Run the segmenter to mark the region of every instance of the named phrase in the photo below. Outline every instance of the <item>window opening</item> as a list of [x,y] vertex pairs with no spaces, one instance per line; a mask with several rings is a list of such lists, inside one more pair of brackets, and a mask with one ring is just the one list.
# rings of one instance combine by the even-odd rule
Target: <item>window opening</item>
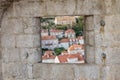
[[53,17],[54,16],[50,17],[42,17],[40,18],[41,24],[41,40],[42,56],[42,63],[85,63],[85,52],[84,50],[85,46],[84,41],[84,29],[83,31],[84,25],[84,16],[57,16]]

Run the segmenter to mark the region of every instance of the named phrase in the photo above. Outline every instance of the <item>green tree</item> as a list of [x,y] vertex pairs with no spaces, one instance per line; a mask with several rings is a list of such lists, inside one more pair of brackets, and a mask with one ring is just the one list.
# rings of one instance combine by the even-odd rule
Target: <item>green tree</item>
[[83,31],[84,23],[84,17],[80,16],[81,17],[76,18],[76,23],[77,24],[73,25],[73,30],[75,31],[76,35],[76,36],[83,35]]
[[62,51],[65,51],[65,48],[63,47],[59,47],[61,48],[56,48],[54,49],[55,55],[60,55]]
[[48,34],[50,37],[50,28],[51,28],[56,25],[54,24],[55,23],[51,20],[55,18],[42,18],[41,16],[41,23],[45,23],[49,25],[43,26],[41,27],[44,29],[48,29]]
[[65,30],[67,30],[67,25],[56,25],[56,29]]

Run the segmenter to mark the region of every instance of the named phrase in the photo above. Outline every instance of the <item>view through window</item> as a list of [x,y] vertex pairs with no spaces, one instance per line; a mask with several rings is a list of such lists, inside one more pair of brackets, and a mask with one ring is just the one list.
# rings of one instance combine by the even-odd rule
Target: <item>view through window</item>
[[40,18],[41,24],[41,40],[42,38],[41,42],[42,46],[41,44],[42,50],[42,62],[45,63],[85,63],[85,51],[84,46],[85,48],[84,39],[84,17],[82,16],[57,16],[55,17],[42,17]]

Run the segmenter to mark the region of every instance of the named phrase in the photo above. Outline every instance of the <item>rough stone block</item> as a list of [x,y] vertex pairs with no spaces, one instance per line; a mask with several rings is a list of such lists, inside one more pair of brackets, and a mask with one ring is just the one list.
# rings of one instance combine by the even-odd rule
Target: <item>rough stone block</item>
[[[23,23],[22,18],[4,18],[2,24],[3,28],[2,26],[2,31],[0,32],[7,34],[18,34],[23,33],[23,27],[24,27]],[[8,27],[9,27],[9,28],[8,29]]]
[[0,80],[2,80],[3,76],[2,75],[2,61],[0,59]]
[[39,78],[44,80],[45,79],[53,79],[54,73],[53,75],[52,66],[51,65],[45,64],[36,64],[34,65],[33,66],[33,76],[35,79]]
[[98,64],[102,64],[102,57],[101,56],[104,51],[103,51],[101,47],[96,47],[95,50],[95,63]]
[[[120,12],[120,7],[119,9],[120,5],[119,6],[120,2],[119,0],[111,0],[111,1],[107,1],[110,3],[111,2],[110,8],[111,8],[111,9],[110,13],[111,12],[114,14],[119,14]],[[106,2],[106,3],[107,3],[108,2]],[[108,7],[107,6],[107,8],[108,8]]]
[[33,63],[40,62],[41,61],[40,56],[40,52],[41,54],[40,49],[35,48],[37,49],[32,49],[29,54],[28,61],[29,63]]
[[[72,66],[73,65],[55,65],[55,67],[53,66],[51,66],[55,68],[52,69],[54,75],[53,78],[53,79],[64,80],[74,80],[75,76],[74,74],[74,70]],[[63,71],[63,69],[64,69],[64,70]]]
[[[76,7],[75,8],[76,1],[74,0],[64,0],[58,1],[52,0],[54,1],[45,1],[46,8],[47,12],[47,14],[52,15],[67,15],[65,14],[72,15],[74,13],[76,13],[75,9]],[[81,0],[80,2],[82,2]],[[61,5],[62,5],[62,6],[61,7]],[[72,6],[71,7],[71,5],[72,5]],[[57,7],[57,8],[56,9],[56,7]]]
[[89,45],[94,47],[95,45],[95,35],[94,31],[89,31],[87,32],[86,30],[85,34],[86,32],[85,38],[86,36],[86,42],[85,40],[87,46],[88,45]]
[[94,24],[93,20],[94,22],[93,18],[94,20],[93,16],[86,16],[85,20],[86,24],[85,22],[85,28],[87,31],[92,30],[94,30]]
[[21,60],[23,63],[27,63],[28,61],[27,60],[29,56],[29,50],[31,49],[25,48],[21,48],[20,51],[20,56]]
[[75,15],[73,14],[80,15],[84,15],[99,14],[104,12],[106,10],[102,10],[104,9],[103,5],[104,7],[104,1],[97,0],[99,1],[93,0],[90,1],[86,0],[64,0],[66,1],[62,0],[58,1],[53,0],[49,1],[44,0],[40,1],[37,0],[33,1],[25,0],[27,1],[14,2],[12,7],[10,8],[9,13],[11,14],[7,14],[8,17],[15,16],[13,17],[22,16],[28,16],[26,17],[30,16],[29,17],[33,16],[34,17],[43,16],[47,16],[48,14],[51,15]]
[[[92,1],[85,0],[81,0],[81,4],[80,2],[77,2],[77,7],[78,13],[87,14],[92,14],[94,12],[92,8],[93,8]],[[87,3],[88,5],[86,5]],[[88,3],[89,3],[90,4],[88,4]]]
[[118,47],[114,48],[107,48],[106,51],[107,59],[106,60],[106,64],[111,65],[113,65],[120,64],[120,48],[116,48]]
[[27,68],[26,64],[18,63],[7,63],[9,64],[4,64],[3,67],[7,67],[2,69],[5,70],[3,74],[4,76],[4,78],[8,78],[10,80],[23,79],[27,79]]
[[15,48],[6,48],[2,50],[3,59],[2,57],[3,62],[7,63],[10,62],[16,62],[20,61],[20,54],[19,49]]
[[16,36],[16,47],[21,47],[19,48],[28,47],[28,48],[35,47],[39,47],[40,45],[40,36],[38,35],[20,35]]
[[86,54],[86,57],[87,63],[95,63],[95,48],[93,47],[89,47],[91,46],[86,45],[86,52],[85,50]]
[[15,47],[15,36],[13,35],[2,35],[1,38],[1,46],[7,48]]
[[20,53],[21,61],[24,63],[35,63],[41,61],[40,57],[41,53],[40,55],[41,51],[40,53],[40,48],[35,48],[31,49],[27,48],[22,48],[21,50],[20,48]]
[[35,33],[39,34],[40,26],[40,18],[23,18],[24,32],[25,33],[29,34],[27,33],[31,34],[29,33],[37,34]]
[[55,79],[60,80],[73,80],[74,78],[74,72],[72,66],[68,65],[60,65],[52,64],[54,65],[50,64],[37,64],[33,66],[33,72],[34,78],[39,78],[45,80],[57,80]]
[[29,64],[27,65],[28,73],[28,78],[32,80],[33,78],[33,64]]
[[120,65],[119,64],[117,65],[113,65],[110,67],[110,71],[111,75],[110,73],[111,76],[111,80],[119,80],[120,78],[119,73],[120,75],[120,69],[119,71]]
[[78,66],[74,66],[74,68],[75,76],[76,80],[82,80],[80,79],[87,80],[99,80],[99,70],[100,70],[98,66],[92,65],[81,65],[83,66],[80,65]]

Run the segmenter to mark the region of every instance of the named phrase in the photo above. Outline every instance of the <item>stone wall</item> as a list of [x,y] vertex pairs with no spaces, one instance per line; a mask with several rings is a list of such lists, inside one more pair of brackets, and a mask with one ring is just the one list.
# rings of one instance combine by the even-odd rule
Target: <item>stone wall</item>
[[[120,64],[120,44],[119,39],[120,41],[119,33],[120,35],[119,24],[119,16],[120,10],[119,5],[120,1],[118,0],[56,0],[21,0],[13,3],[7,10],[4,14],[2,21],[1,28],[1,32],[2,64],[2,68],[3,80],[119,80],[119,76],[120,72],[119,70]],[[38,17],[43,16],[50,16],[53,15],[82,15],[86,16],[86,33],[85,31],[86,37],[86,45],[87,43],[86,49],[87,63],[82,65],[83,64],[49,64],[37,63],[41,61],[40,58],[40,48],[39,27],[40,29],[39,22],[40,24],[39,19]],[[103,31],[101,31],[100,20],[104,20],[106,24]],[[102,60],[101,54],[104,52],[107,56],[107,57],[104,64]]]

